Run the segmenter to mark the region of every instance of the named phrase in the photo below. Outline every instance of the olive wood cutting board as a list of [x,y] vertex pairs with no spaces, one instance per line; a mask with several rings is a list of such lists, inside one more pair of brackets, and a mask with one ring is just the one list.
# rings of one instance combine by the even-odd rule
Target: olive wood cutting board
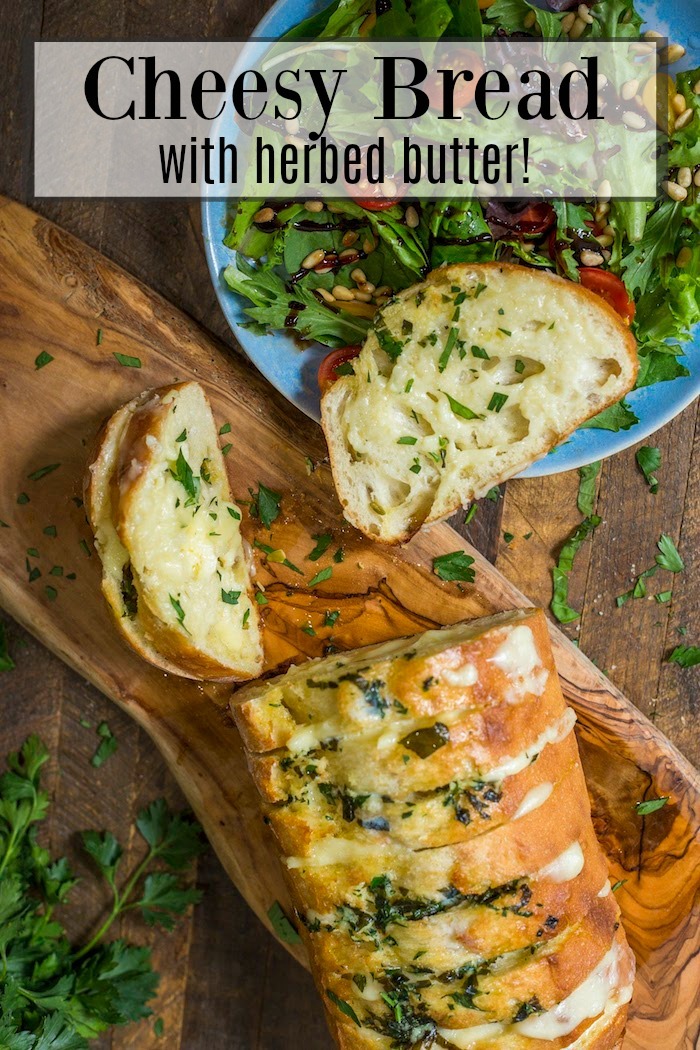
[[[244,513],[246,536],[283,551],[300,572],[269,562],[256,548],[257,576],[269,601],[264,607],[266,671],[321,654],[329,642],[346,649],[530,603],[475,550],[475,584],[442,583],[432,571],[432,558],[465,547],[465,541],[446,525],[438,525],[397,551],[370,544],[346,524],[335,496],[320,429],[286,403],[259,375],[175,308],[89,247],[24,207],[0,197],[0,421],[3,449],[0,483],[0,527],[0,603],[41,640],[133,716],[160,748],[232,880],[268,927],[267,911],[276,899],[287,907],[287,897],[269,835],[260,817],[239,738],[227,710],[231,687],[196,683],[163,674],[131,652],[118,635],[100,591],[100,568],[81,504],[82,481],[91,444],[103,419],[143,389],[194,377],[205,385],[219,426],[231,425],[223,436],[234,498],[243,502],[260,481],[283,494],[281,515],[270,532]],[[639,968],[624,1050],[692,1050],[700,1030],[700,779],[686,760],[564,636],[552,627],[552,640],[565,694],[579,716],[579,737],[598,835],[609,858],[612,881],[626,880],[617,893]],[[636,801],[667,795],[671,802],[645,818],[634,811]],[[308,560],[316,535],[331,532],[334,540],[320,560]],[[331,567],[332,575],[311,592],[307,584],[319,570]],[[341,611],[335,627],[323,626],[326,610]],[[118,362],[115,353],[141,362],[141,368]],[[345,560],[332,560],[340,547]],[[289,947],[304,962],[301,948]]]

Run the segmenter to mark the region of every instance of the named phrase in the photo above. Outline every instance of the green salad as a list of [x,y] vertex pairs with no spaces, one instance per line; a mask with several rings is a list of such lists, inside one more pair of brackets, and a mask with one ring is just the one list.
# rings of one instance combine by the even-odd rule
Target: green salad
[[[232,204],[225,243],[237,253],[223,275],[231,289],[245,300],[245,311],[255,331],[285,330],[334,349],[361,343],[391,297],[443,263],[504,261],[549,270],[584,285],[607,300],[631,327],[638,342],[640,362],[637,388],[689,374],[681,355],[700,313],[700,68],[667,77],[669,125],[668,174],[654,202],[594,199],[589,202],[484,200],[452,198],[433,201],[393,197],[282,201],[246,198]],[[565,0],[549,0],[550,7],[541,10],[524,0],[361,0],[335,0],[326,9],[298,25],[285,39],[352,37],[419,38],[538,37],[576,40],[621,38],[643,40],[642,19],[629,0],[601,0],[587,8]],[[630,428],[638,419],[624,400],[586,424],[615,431]],[[665,56],[669,66],[683,54],[683,48],[670,44]],[[637,96],[637,105],[655,106],[655,101]]]

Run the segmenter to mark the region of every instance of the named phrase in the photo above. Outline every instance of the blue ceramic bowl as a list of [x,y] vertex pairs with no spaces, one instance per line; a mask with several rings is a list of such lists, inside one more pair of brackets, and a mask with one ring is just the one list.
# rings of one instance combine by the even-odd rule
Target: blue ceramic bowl
[[[204,245],[212,281],[223,312],[236,338],[250,359],[265,377],[299,409],[313,419],[319,420],[319,391],[316,378],[318,365],[329,349],[317,345],[301,350],[292,339],[283,333],[256,335],[241,326],[246,322],[242,302],[223,281],[222,273],[235,254],[223,244],[226,228],[226,201],[206,196],[202,202],[202,222]],[[631,392],[628,399],[640,422],[629,430],[617,433],[587,429],[578,431],[565,443],[526,470],[522,476],[537,477],[572,469],[616,453],[649,436],[672,419],[700,394],[700,330],[696,329],[694,341],[686,346],[685,363],[691,375]],[[684,4],[666,0],[637,4],[649,25],[686,47],[687,55],[674,69],[690,68],[700,55],[700,28],[697,23],[695,3]],[[305,18],[323,8],[330,0],[278,0],[257,26],[254,37],[278,38]]]

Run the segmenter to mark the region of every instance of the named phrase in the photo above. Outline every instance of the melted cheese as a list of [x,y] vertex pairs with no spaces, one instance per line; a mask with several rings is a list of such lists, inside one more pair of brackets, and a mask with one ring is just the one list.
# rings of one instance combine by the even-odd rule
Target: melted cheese
[[467,664],[457,669],[446,669],[441,674],[441,680],[450,685],[461,687],[470,687],[476,684],[478,680],[478,672],[475,666],[471,664]]
[[505,639],[489,661],[501,670],[509,680],[510,686],[506,694],[507,702],[518,703],[528,695],[541,696],[546,686],[549,673],[542,666],[531,629],[524,624],[508,629]]
[[544,749],[548,744],[559,743],[567,737],[573,728],[576,720],[575,712],[571,708],[567,708],[561,719],[545,729],[539,737],[526,749],[517,755],[503,760],[499,765],[488,771],[482,772],[481,779],[486,782],[493,783],[499,782],[510,776],[518,774],[530,764]]
[[604,885],[597,895],[598,898],[603,898],[607,897],[610,893],[612,889],[610,881],[607,879]]
[[534,878],[541,879],[546,879],[556,883],[567,882],[579,875],[583,869],[585,861],[581,845],[576,841],[550,863],[538,871]]
[[312,868],[333,865],[348,865],[358,862],[365,862],[370,858],[377,858],[380,844],[369,844],[353,840],[331,837],[327,837],[319,841],[312,846],[309,855],[305,857],[293,856],[287,858],[285,862],[288,869],[303,868]]
[[542,806],[550,796],[555,786],[551,783],[546,782],[536,786],[527,792],[512,818],[514,820],[521,818]]

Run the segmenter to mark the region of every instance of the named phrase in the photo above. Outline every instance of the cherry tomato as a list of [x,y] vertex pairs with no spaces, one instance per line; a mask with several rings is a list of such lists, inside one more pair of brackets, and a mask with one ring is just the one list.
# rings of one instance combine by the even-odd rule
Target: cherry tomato
[[630,297],[622,280],[611,272],[595,267],[581,267],[578,272],[582,286],[603,298],[618,314],[625,323],[629,325],[634,318],[636,310],[635,301]]
[[[475,52],[468,49],[461,49],[449,56],[441,62],[441,68],[452,69],[454,73],[464,69],[469,69],[473,74],[473,80],[467,80],[463,77],[459,77],[454,83],[453,94],[453,108],[455,112],[462,110],[471,103],[475,95],[476,83],[484,71],[484,66],[479,57]],[[443,76],[439,71],[430,76],[426,82],[424,89],[429,100],[430,108],[434,110],[443,111]]]
[[322,394],[339,378],[336,370],[338,367],[350,361],[359,355],[361,347],[358,345],[351,345],[336,349],[327,355],[321,362],[318,371],[318,381]]
[[[376,196],[378,197],[353,197],[354,202],[368,211],[382,211],[392,207],[400,201],[399,197],[388,198],[390,197]],[[381,194],[381,187],[377,186],[376,189],[379,194]]]

